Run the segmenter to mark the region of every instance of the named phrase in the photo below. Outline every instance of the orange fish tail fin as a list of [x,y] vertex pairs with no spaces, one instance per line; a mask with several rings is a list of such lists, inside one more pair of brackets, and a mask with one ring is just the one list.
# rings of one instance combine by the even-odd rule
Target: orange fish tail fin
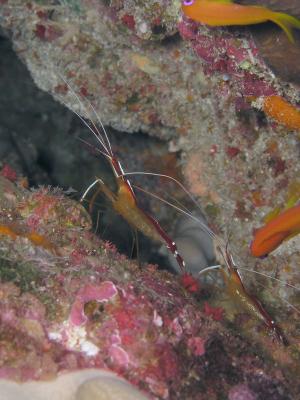
[[286,34],[289,40],[293,43],[294,43],[294,39],[292,34],[292,30],[293,28],[300,29],[300,20],[295,17],[289,15],[285,13],[282,13],[274,12],[270,18],[270,20],[276,24],[281,27]]

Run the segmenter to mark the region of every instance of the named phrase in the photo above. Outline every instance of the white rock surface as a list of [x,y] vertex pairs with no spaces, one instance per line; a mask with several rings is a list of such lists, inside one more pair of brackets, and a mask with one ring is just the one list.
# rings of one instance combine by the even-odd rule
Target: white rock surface
[[150,399],[137,390],[133,386],[128,383],[117,378],[99,377],[100,378],[91,379],[80,385],[76,394],[76,400],[141,400],[145,400]]
[[94,369],[83,370],[62,374],[55,379],[48,381],[33,381],[22,383],[18,383],[14,381],[5,379],[0,380],[0,400],[146,400],[150,398],[139,391],[126,381],[120,378],[116,375],[107,371]]

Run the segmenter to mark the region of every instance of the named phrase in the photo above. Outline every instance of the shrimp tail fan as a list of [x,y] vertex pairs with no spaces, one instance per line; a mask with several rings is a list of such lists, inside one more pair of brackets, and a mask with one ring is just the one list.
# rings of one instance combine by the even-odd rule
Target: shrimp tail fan
[[284,13],[274,12],[276,13],[272,13],[272,17],[270,17],[270,20],[281,27],[284,31],[291,42],[294,42],[294,38],[292,32],[292,28],[300,29],[300,20],[297,18]]

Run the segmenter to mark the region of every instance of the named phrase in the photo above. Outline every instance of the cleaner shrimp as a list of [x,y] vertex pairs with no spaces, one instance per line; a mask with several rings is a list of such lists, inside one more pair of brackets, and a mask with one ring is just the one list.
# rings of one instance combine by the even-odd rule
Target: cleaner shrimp
[[[263,272],[252,270],[246,267],[242,267],[234,261],[233,253],[229,248],[229,244],[211,230],[204,220],[202,216],[198,217],[170,202],[160,197],[148,192],[141,188],[139,189],[156,198],[169,206],[174,208],[181,214],[193,222],[197,226],[211,239],[214,249],[215,261],[217,264],[213,265],[212,259],[209,260],[208,254],[211,258],[211,250],[206,248],[199,253],[199,248],[198,250],[200,264],[201,260],[201,255],[207,257],[206,262],[212,264],[198,272],[193,269],[192,274],[199,277],[214,270],[219,270],[221,273],[224,289],[230,300],[238,309],[243,311],[247,314],[254,320],[258,322],[262,322],[269,332],[276,337],[277,340],[284,345],[288,345],[288,340],[280,327],[255,295],[248,290],[245,285],[239,271],[253,273],[275,281],[281,285],[299,292],[299,288],[287,282],[282,281],[275,277],[269,275]],[[289,307],[293,309],[296,313],[300,315],[300,310],[286,300],[283,299]],[[196,201],[184,186],[179,181],[178,184],[194,201]],[[140,172],[130,172],[128,175],[140,174]],[[145,175],[153,175],[146,172]],[[182,251],[183,256],[186,252]],[[168,177],[173,180],[175,178]],[[209,243],[206,240],[206,245]]]
[[[96,178],[87,188],[81,198],[82,202],[93,187],[98,187],[92,198],[93,203],[98,194],[103,193],[111,203],[116,212],[120,214],[134,229],[140,231],[151,239],[165,245],[175,258],[181,273],[186,273],[185,261],[179,253],[176,244],[166,233],[155,218],[146,212],[139,206],[133,187],[160,200],[197,223],[201,230],[212,240],[218,265],[210,265],[202,270],[199,274],[216,269],[220,269],[226,291],[233,302],[244,311],[257,321],[263,322],[267,329],[283,344],[287,344],[285,337],[279,327],[257,298],[246,289],[242,280],[239,270],[249,270],[236,265],[228,245],[224,240],[213,232],[203,220],[196,217],[191,213],[164,199],[137,186],[132,186],[127,176],[136,175],[145,175],[161,177],[172,180],[186,193],[195,204],[200,208],[196,200],[184,186],[176,179],[166,175],[147,172],[124,172],[120,162],[114,154],[106,131],[92,104],[86,98],[85,100],[99,123],[101,131],[90,117],[88,121],[77,112],[73,111],[90,131],[101,147],[96,148],[97,152],[103,155],[108,161],[114,174],[117,185],[117,193],[112,192],[100,178]],[[89,117],[89,113],[83,102],[63,76],[59,75],[68,88],[70,92]],[[297,289],[295,286],[282,282],[278,279],[270,277],[287,286]],[[269,275],[255,271],[258,274],[267,276]]]
[[[75,111],[74,112],[86,126],[96,139],[101,148],[95,149],[108,160],[114,175],[117,186],[117,193],[112,192],[106,184],[100,178],[96,178],[88,187],[82,196],[80,201],[83,201],[92,188],[98,185],[97,190],[91,199],[93,203],[96,197],[101,191],[111,203],[115,211],[123,217],[135,231],[139,231],[149,238],[166,246],[168,250],[172,253],[178,264],[181,271],[185,273],[185,263],[178,251],[176,244],[169,236],[161,226],[157,220],[147,212],[142,209],[139,205],[134,191],[132,186],[124,171],[120,162],[116,157],[113,151],[106,131],[100,119],[90,101],[88,104],[100,124],[101,132],[92,120],[89,124],[80,114]],[[81,107],[85,107],[83,103],[67,81],[59,74],[61,78],[64,82]]]

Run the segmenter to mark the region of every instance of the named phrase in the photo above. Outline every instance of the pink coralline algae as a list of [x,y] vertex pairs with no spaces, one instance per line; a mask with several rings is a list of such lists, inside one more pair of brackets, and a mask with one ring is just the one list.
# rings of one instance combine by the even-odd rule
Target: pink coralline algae
[[190,338],[188,341],[188,345],[192,352],[197,356],[202,356],[205,352],[205,341],[200,337],[193,337],[195,338]]
[[[241,267],[262,269],[275,265],[277,276],[295,285],[294,266],[299,265],[299,250],[288,243],[282,253],[264,262],[248,259],[248,247],[254,226],[259,226],[263,217],[279,203],[284,203],[287,189],[299,175],[297,142],[294,137],[281,136],[277,153],[267,154],[268,140],[277,140],[277,132],[261,112],[258,98],[279,93],[297,105],[297,89],[278,80],[260,58],[256,46],[244,29],[211,29],[180,18],[179,2],[167,0],[101,2],[86,0],[73,7],[73,1],[58,2],[39,1],[1,0],[0,23],[14,42],[14,48],[29,67],[35,82],[78,111],[78,102],[58,77],[57,70],[68,79],[76,92],[89,97],[104,123],[126,131],[145,131],[166,139],[173,138],[174,148],[188,152],[184,163],[190,188],[201,198],[201,202],[217,231],[232,231],[230,245],[239,257]],[[283,349],[263,332],[260,326],[250,327],[248,340],[229,331],[223,318],[223,308],[204,303],[195,282],[188,282],[189,294],[176,277],[149,266],[139,268],[117,252],[109,243],[103,243],[90,232],[91,219],[80,205],[49,188],[26,191],[22,185],[16,186],[0,175],[1,225],[16,221],[23,232],[33,232],[53,245],[54,252],[21,235],[13,237],[1,232],[1,281],[0,294],[3,319],[1,324],[0,365],[2,375],[18,380],[44,379],[66,370],[93,367],[113,370],[157,398],[181,399],[224,398],[236,385],[252,382],[251,391],[259,398],[292,399],[299,392],[289,377],[298,369],[299,351],[295,338],[290,347]],[[293,338],[295,309],[290,308],[283,316],[284,328]],[[276,319],[281,315],[273,296],[253,282],[253,288],[263,292],[266,301],[274,304]],[[28,314],[24,320],[20,312],[27,292],[36,299],[35,307],[28,301]],[[107,283],[118,292],[111,296],[105,293]],[[261,357],[265,351],[275,362]],[[264,285],[276,289],[268,280]],[[41,311],[34,315],[34,307]],[[282,367],[280,373],[274,363]],[[84,116],[88,110],[79,110]]]
[[126,351],[119,346],[115,344],[113,344],[110,348],[109,352],[110,356],[115,364],[120,366],[121,367],[127,368],[129,364],[130,360],[128,355]]
[[[234,335],[219,322],[212,319],[220,314],[207,305],[204,313],[193,295],[184,290],[178,278],[151,265],[140,268],[103,243],[88,230],[87,215],[61,194],[52,192],[52,196],[60,198],[61,208],[54,208],[59,218],[49,221],[49,213],[43,214],[46,222],[39,226],[64,256],[59,256],[40,250],[35,244],[2,235],[0,282],[0,378],[23,381],[48,379],[64,371],[98,368],[117,373],[154,399],[175,399],[198,400],[206,399],[208,393],[214,398],[228,392],[239,382],[254,380],[256,371],[260,370],[272,385],[272,393],[276,392],[281,400],[285,399],[280,394],[291,390],[284,375],[279,377],[273,364],[262,359],[249,342]],[[34,196],[36,209],[44,209],[39,202],[49,201],[43,188],[33,192],[6,184],[7,180],[1,176],[0,184],[10,191],[10,211],[20,225],[25,224],[30,213],[24,213]],[[78,213],[72,224],[66,224],[66,215],[72,206]],[[80,255],[80,264],[73,253],[78,250]],[[270,342],[271,350],[278,349],[278,345]],[[260,393],[260,384],[256,384],[255,391]],[[1,218],[5,217],[0,201]],[[14,190],[22,196],[13,196]],[[50,230],[60,234],[51,235]],[[207,312],[214,317],[207,317]]]
[[78,326],[83,324],[88,320],[84,313],[84,306],[88,301],[106,302],[110,300],[117,294],[117,290],[115,286],[112,282],[103,282],[100,286],[92,285],[87,285],[81,288],[78,293],[75,301],[72,307],[70,317],[70,322]]
[[212,320],[218,321],[222,320],[224,311],[221,307],[213,307],[207,302],[205,302],[204,305],[204,311],[205,315],[210,316],[214,319]]
[[[4,30],[12,39],[19,56],[27,64],[36,83],[80,114],[96,120],[88,107],[80,109],[77,99],[72,95],[58,75],[63,74],[77,93],[87,97],[104,123],[123,131],[143,131],[171,141],[174,148],[186,154],[182,164],[191,191],[201,198],[201,205],[208,213],[216,227],[226,227],[231,220],[233,250],[241,257],[241,263],[252,269],[256,266],[248,258],[248,245],[253,227],[260,224],[262,217],[285,198],[284,184],[289,185],[299,174],[297,146],[290,137],[281,135],[278,158],[271,162],[264,152],[268,139],[286,131],[284,127],[276,125],[263,111],[262,99],[278,94],[295,106],[299,98],[298,88],[280,81],[265,64],[247,28],[212,28],[190,21],[181,14],[180,2],[168,0],[152,0],[136,3],[128,0],[111,2],[88,0],[81,2],[65,1],[56,6],[50,1],[25,3],[21,0],[7,0],[1,8],[0,22]],[[28,221],[34,229],[38,229],[39,215],[35,212]],[[295,251],[288,264],[297,265]],[[257,196],[263,197],[263,205],[258,207]],[[140,151],[135,151],[133,159],[140,158]],[[56,36],[50,36],[57,31],[63,34]],[[277,260],[279,271],[282,260]]]

